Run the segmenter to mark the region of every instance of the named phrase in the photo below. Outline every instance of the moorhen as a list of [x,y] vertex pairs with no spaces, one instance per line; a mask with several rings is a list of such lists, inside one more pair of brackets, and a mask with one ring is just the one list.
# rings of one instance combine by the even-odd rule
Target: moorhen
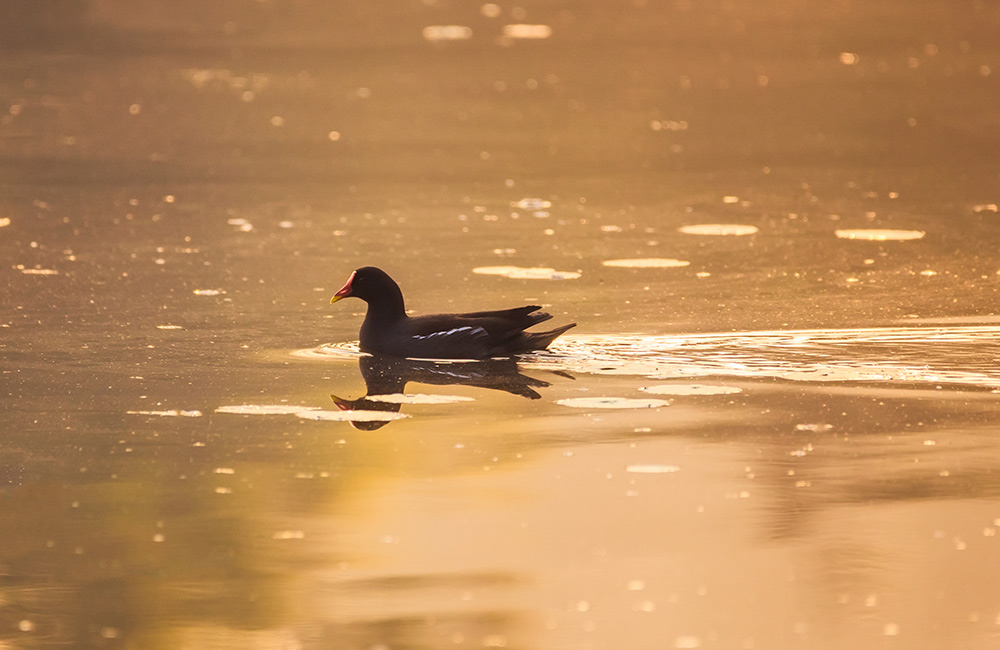
[[442,314],[411,317],[406,314],[402,293],[396,282],[382,270],[374,267],[363,267],[352,272],[344,286],[331,298],[331,304],[347,297],[358,297],[369,304],[360,332],[361,351],[379,353],[395,357],[433,359],[484,359],[492,357],[503,357],[544,349],[557,337],[576,325],[572,323],[546,332],[524,332],[526,328],[550,319],[550,314],[539,311],[540,307],[534,305],[504,310],[454,314]]

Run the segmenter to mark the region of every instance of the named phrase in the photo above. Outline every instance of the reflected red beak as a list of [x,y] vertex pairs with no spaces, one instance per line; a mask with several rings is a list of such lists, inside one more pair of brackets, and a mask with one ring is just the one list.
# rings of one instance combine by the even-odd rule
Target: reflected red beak
[[345,284],[331,299],[331,304],[336,302],[344,298],[352,296],[351,285],[355,276],[355,272],[352,273]]

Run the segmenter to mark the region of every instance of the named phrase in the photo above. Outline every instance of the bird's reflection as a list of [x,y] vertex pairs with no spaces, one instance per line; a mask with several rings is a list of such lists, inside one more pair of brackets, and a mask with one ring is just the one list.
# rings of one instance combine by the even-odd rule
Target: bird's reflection
[[[530,399],[538,399],[542,396],[534,389],[550,386],[548,382],[522,374],[514,359],[492,359],[480,361],[446,362],[441,361],[413,360],[377,355],[370,355],[359,358],[359,367],[366,386],[366,395],[358,399],[350,400],[331,395],[336,406],[342,410],[360,410],[390,412],[399,412],[402,404],[373,399],[374,396],[402,394],[407,383],[412,382],[437,385],[463,385],[502,391]],[[363,430],[375,430],[385,425],[387,421],[350,421],[353,427]]]

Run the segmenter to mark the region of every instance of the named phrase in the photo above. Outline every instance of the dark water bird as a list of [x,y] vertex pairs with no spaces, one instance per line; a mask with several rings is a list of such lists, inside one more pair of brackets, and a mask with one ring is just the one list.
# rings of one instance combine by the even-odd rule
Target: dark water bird
[[347,297],[358,297],[369,304],[360,332],[360,346],[363,351],[379,353],[395,357],[433,359],[481,359],[503,357],[545,349],[554,339],[576,325],[568,324],[545,332],[525,332],[527,328],[550,319],[551,315],[541,311],[539,306],[527,306],[503,310],[455,314],[441,314],[410,317],[406,314],[402,292],[396,282],[382,270],[374,267],[364,267],[353,271],[346,283],[331,299],[331,304]]

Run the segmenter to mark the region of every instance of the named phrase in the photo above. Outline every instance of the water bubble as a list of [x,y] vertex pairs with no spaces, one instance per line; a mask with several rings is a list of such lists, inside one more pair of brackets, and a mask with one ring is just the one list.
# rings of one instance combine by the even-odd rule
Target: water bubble
[[859,57],[856,53],[842,52],[839,56],[839,60],[842,64],[847,65],[856,65],[859,61]]

